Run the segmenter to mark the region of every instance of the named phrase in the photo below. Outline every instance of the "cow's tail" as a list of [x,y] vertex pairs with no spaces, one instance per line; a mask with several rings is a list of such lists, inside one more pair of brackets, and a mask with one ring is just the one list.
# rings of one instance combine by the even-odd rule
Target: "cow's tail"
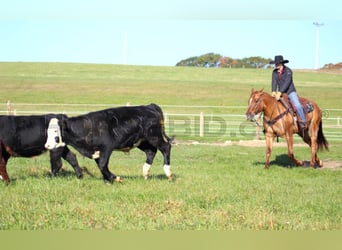
[[162,134],[163,140],[168,143],[172,143],[174,141],[175,137],[175,136],[170,137],[166,135],[165,128],[165,122],[163,112],[161,108],[156,104],[153,103],[149,105],[148,106],[156,111],[160,114],[161,118],[160,122]]
[[164,141],[171,144],[174,141],[175,137],[176,136],[172,136],[170,139],[170,137],[166,135],[165,128],[164,118],[162,117],[161,121],[160,124],[161,122],[161,127],[163,139]]
[[328,142],[325,137],[323,133],[322,125],[322,121],[320,121],[318,133],[317,140],[318,150],[326,149],[326,150],[330,149],[328,147],[328,145],[329,147]]

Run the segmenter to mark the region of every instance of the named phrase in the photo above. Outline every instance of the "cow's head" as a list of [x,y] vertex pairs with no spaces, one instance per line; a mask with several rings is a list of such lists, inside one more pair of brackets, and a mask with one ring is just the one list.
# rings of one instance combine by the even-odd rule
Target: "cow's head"
[[45,144],[45,148],[50,150],[56,148],[65,146],[65,144],[62,140],[61,131],[60,127],[58,123],[58,119],[56,118],[52,118],[49,123],[49,125],[47,131],[47,140]]

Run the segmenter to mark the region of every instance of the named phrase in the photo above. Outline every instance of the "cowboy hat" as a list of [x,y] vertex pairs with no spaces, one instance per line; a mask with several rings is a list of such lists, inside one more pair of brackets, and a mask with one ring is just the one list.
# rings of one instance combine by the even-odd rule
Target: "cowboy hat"
[[275,65],[288,63],[290,61],[288,60],[284,60],[282,55],[277,55],[276,57],[275,55],[274,61],[269,62],[269,64],[275,64]]

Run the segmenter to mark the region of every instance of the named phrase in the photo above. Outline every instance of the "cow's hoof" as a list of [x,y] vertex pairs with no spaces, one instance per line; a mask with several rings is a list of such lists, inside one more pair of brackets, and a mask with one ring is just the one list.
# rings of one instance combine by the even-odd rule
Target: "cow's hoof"
[[115,182],[123,183],[123,179],[121,177],[117,176],[115,179]]

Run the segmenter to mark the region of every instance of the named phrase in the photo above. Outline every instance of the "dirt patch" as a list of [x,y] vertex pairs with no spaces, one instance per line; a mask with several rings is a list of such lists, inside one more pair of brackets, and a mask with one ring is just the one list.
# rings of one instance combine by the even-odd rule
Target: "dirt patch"
[[329,159],[324,160],[323,158],[323,167],[318,169],[327,169],[338,170],[342,170],[342,161],[338,161]]

